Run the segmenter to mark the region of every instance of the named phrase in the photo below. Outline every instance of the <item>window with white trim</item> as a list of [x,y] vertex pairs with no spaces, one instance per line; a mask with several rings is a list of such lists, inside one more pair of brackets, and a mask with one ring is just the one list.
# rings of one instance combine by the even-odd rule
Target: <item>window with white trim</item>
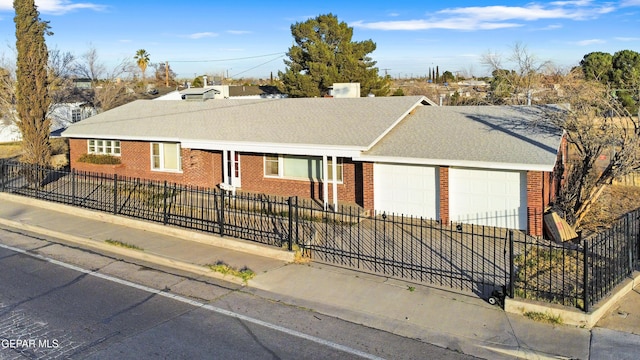
[[[295,156],[291,155],[264,155],[264,176],[274,178],[282,178],[298,180],[307,180],[320,182],[323,178],[323,166],[322,157]],[[343,163],[342,158],[337,158],[337,180],[340,184],[343,180]],[[330,182],[333,180],[333,170],[331,158],[328,158],[328,178]]]
[[151,166],[152,170],[163,171],[181,171],[181,151],[179,143],[151,143]]
[[121,154],[121,148],[120,141],[116,140],[91,139],[90,139],[88,141],[88,153],[91,154],[107,155],[120,156]]
[[82,120],[82,110],[78,108],[76,109],[71,109],[71,121],[74,122],[74,123]]

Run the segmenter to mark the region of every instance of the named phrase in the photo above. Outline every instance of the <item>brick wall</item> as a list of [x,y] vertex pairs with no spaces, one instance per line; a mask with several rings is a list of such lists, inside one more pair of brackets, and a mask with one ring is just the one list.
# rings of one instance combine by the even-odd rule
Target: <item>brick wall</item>
[[448,167],[440,166],[439,169],[439,190],[440,194],[439,213],[440,218],[443,223],[449,223],[449,176]]
[[70,139],[70,157],[71,167],[76,170],[83,171],[99,172],[107,174],[116,174],[120,176],[140,178],[159,181],[166,180],[173,183],[186,184],[204,187],[213,187],[221,182],[222,174],[220,170],[222,156],[220,152],[216,152],[181,148],[182,164],[182,172],[151,171],[151,150],[149,142],[133,141],[121,141],[121,164],[116,166],[110,165],[101,165],[78,162],[79,157],[87,153],[87,139]]
[[550,186],[549,182],[550,176],[549,172],[535,171],[527,171],[527,230],[530,235],[537,236],[543,236],[543,214],[545,205],[545,189]]
[[[135,141],[121,141],[121,164],[116,166],[83,163],[76,161],[87,152],[87,139],[70,139],[70,158],[72,168],[76,170],[96,172],[161,181],[165,181],[210,188],[215,187],[223,181],[222,152],[181,148],[182,172],[164,172],[151,170],[151,150],[149,142]],[[323,200],[323,187],[321,182],[314,182],[307,180],[295,180],[264,177],[264,154],[240,153],[240,162],[241,190],[283,196],[297,196]],[[339,203],[347,203],[358,204],[368,210],[373,210],[373,163],[354,162],[349,159],[343,159],[343,183],[337,185]],[[333,185],[328,185],[328,197],[330,204],[333,199]]]
[[[320,181],[284,179],[280,178],[270,178],[264,176],[264,155],[253,153],[240,153],[241,171],[241,186],[240,190],[284,196],[296,196],[315,199],[320,201],[324,200],[323,185]],[[367,209],[373,209],[373,168],[371,163],[364,163],[354,162],[349,159],[343,159],[343,182],[337,185],[338,197],[338,202],[357,204]],[[333,200],[333,183],[328,183],[328,198],[330,204]]]

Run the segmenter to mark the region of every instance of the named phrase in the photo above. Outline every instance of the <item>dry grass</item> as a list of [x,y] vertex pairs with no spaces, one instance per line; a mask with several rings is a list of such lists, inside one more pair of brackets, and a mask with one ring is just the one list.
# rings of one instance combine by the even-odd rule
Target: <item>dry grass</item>
[[13,158],[19,156],[22,152],[22,144],[19,142],[9,142],[7,143],[0,143],[0,159],[6,159]]
[[616,220],[625,214],[640,207],[640,187],[619,185],[609,185],[603,192],[598,199],[592,206],[589,211],[585,216],[581,228],[589,232],[596,232],[599,230],[610,227]]

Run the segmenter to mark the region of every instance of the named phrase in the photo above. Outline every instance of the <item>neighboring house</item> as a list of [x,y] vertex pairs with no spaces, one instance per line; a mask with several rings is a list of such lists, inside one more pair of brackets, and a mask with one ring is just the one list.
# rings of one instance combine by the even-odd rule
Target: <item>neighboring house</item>
[[[85,119],[96,114],[96,109],[90,104],[86,102],[71,102],[51,105],[48,115],[51,121],[50,126],[51,131],[50,135],[56,137],[71,124]],[[11,117],[5,117],[0,120],[0,142],[18,141],[22,141],[22,135],[17,125]]]
[[[531,106],[439,107],[423,96],[408,97],[321,98],[202,101],[157,101],[139,100],[97,115],[69,127],[62,135],[70,139],[70,159],[72,169],[94,171],[201,186],[317,199],[326,206],[348,203],[356,204],[367,210],[528,230],[531,234],[542,235],[542,214],[547,204],[553,200],[558,179],[554,176],[563,132],[544,125],[544,108]],[[108,154],[121,157],[121,165],[110,166],[82,163],[77,160],[85,153]]]
[[49,114],[51,121],[52,136],[58,136],[60,132],[67,128],[70,124],[78,122],[88,118],[97,114],[97,111],[94,106],[86,102],[77,102],[73,103],[64,103],[52,105]]
[[92,89],[92,80],[88,78],[75,78],[77,79],[73,79],[74,87],[78,89],[82,89],[84,90],[88,89]]

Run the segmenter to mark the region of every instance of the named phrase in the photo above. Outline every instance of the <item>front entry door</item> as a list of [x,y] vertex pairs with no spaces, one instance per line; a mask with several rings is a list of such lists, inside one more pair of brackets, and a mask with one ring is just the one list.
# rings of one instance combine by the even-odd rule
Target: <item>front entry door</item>
[[241,187],[240,157],[238,152],[234,151],[224,151],[224,160],[225,164],[224,183],[230,185],[236,188]]

